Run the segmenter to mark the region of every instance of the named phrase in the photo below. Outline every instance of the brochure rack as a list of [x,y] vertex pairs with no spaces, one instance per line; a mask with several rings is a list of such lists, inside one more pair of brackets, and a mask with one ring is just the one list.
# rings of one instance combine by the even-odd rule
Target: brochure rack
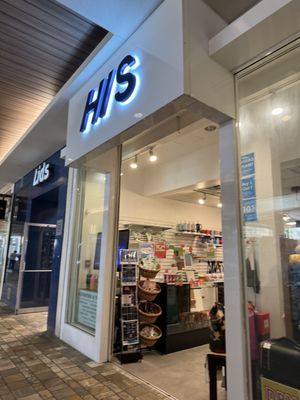
[[121,335],[122,344],[121,351],[117,356],[121,363],[125,363],[136,362],[142,358],[139,342],[139,330],[138,307],[138,289],[137,285],[138,281],[138,256],[136,250],[121,250],[120,254],[121,268],[121,311],[120,315]]

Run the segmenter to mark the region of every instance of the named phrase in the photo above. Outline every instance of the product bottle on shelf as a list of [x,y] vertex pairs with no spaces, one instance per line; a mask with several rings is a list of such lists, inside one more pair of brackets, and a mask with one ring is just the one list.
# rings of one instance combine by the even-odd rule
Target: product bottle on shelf
[[187,230],[187,224],[185,220],[182,226],[182,231],[186,232]]
[[197,221],[196,226],[196,232],[199,233],[200,233],[202,227],[200,223],[198,222],[200,221]]
[[97,275],[92,275],[90,281],[90,289],[94,291],[97,291],[97,284],[98,280]]
[[191,226],[191,232],[195,232],[196,228],[194,221],[193,223],[192,221]]
[[187,232],[191,232],[191,224],[188,220],[187,225],[187,230],[186,228]]

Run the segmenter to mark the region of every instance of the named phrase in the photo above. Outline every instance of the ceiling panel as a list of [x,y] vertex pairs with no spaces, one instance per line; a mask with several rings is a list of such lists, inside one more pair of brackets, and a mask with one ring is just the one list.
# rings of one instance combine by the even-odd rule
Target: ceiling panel
[[0,5],[0,160],[2,159],[50,102],[59,90],[106,35],[107,31],[62,6],[54,0],[1,0]]
[[209,6],[224,20],[228,23],[232,22],[243,14],[256,4],[262,0],[207,0],[203,1]]

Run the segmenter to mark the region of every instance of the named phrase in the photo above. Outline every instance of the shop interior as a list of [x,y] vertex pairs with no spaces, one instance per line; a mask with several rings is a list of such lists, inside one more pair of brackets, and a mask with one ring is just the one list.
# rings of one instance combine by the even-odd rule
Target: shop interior
[[[143,139],[133,139],[123,144],[119,222],[119,251],[117,275],[114,351],[126,370],[179,399],[207,399],[209,395],[207,372],[204,366],[211,336],[209,313],[215,302],[224,304],[223,246],[221,216],[222,208],[219,159],[219,126],[204,118],[158,140],[141,146]],[[137,264],[132,263],[130,271],[122,261],[122,249],[137,250]],[[142,361],[128,362],[127,355],[136,352],[142,354]],[[226,399],[226,392],[219,377],[219,399]],[[141,273],[146,269],[151,271],[149,275]]]

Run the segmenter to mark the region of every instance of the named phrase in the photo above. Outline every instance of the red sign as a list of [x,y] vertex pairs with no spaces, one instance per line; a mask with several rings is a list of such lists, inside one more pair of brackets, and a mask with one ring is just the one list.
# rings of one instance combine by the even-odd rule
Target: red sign
[[154,257],[157,258],[166,258],[166,254],[167,250],[166,242],[155,242],[154,247]]

